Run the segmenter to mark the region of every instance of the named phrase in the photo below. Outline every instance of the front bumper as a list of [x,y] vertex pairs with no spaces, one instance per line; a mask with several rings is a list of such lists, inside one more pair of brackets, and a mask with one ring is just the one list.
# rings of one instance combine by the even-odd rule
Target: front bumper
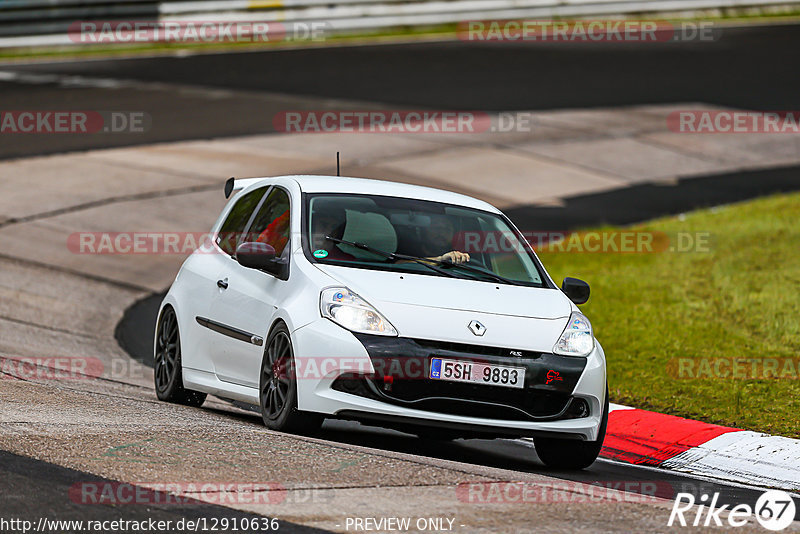
[[[588,405],[584,400],[572,397],[572,392],[586,365],[586,358],[567,357],[551,354],[490,347],[397,337],[354,334],[366,349],[374,370],[370,376],[345,373],[333,383],[333,389],[423,411],[460,415],[479,416],[496,419],[526,421],[543,421],[578,418],[589,415]],[[499,386],[429,379],[431,363],[433,357],[466,362],[491,364],[524,368],[524,388],[520,389]]]
[[[513,349],[351,333],[323,318],[293,332],[296,359],[325,357],[329,362],[323,376],[298,379],[298,405],[301,410],[314,411],[344,418],[378,422],[391,426],[434,426],[451,429],[464,435],[507,436],[555,435],[587,440],[596,440],[605,394],[605,359],[599,343],[591,355],[585,358],[559,356],[554,354],[519,351],[519,355],[510,354]],[[519,389],[429,379],[430,360],[433,356],[457,360],[466,360],[525,368],[525,389]],[[552,379],[555,372],[560,380]]]

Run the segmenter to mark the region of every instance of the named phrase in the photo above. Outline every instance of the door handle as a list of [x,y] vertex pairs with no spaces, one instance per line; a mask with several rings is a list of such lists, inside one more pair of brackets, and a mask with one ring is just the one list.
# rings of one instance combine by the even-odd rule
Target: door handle
[[226,279],[222,279],[217,281],[217,285],[219,288],[224,290],[228,288],[228,284],[227,277]]

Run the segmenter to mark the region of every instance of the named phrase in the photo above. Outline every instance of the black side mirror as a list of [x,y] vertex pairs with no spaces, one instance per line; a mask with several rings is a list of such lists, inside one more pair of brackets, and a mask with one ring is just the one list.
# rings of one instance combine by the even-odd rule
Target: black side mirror
[[579,279],[567,277],[565,277],[562,283],[561,289],[571,301],[578,305],[583,304],[588,301],[590,294],[590,288],[587,283]]
[[282,279],[288,278],[286,275],[287,265],[279,260],[276,256],[274,248],[268,244],[257,242],[244,242],[237,247],[236,254],[236,259],[239,264],[247,268],[261,270],[274,275]]

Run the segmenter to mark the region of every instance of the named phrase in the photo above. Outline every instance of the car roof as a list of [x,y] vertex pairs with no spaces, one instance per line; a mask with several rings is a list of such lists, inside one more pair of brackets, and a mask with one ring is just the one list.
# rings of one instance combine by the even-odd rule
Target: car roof
[[468,196],[440,189],[382,180],[359,178],[315,175],[291,175],[266,178],[253,182],[247,185],[256,186],[274,181],[281,178],[294,180],[299,186],[301,191],[305,193],[340,193],[369,194],[383,196],[392,196],[439,202],[478,209],[499,214],[499,210],[487,202]]

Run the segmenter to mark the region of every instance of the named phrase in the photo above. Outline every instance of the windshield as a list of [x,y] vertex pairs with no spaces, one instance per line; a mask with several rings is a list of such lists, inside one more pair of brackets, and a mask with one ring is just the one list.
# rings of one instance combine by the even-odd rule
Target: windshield
[[312,260],[320,263],[486,281],[544,287],[543,274],[530,248],[502,217],[493,213],[449,204],[396,197],[326,193],[307,195],[303,234],[304,247]]

